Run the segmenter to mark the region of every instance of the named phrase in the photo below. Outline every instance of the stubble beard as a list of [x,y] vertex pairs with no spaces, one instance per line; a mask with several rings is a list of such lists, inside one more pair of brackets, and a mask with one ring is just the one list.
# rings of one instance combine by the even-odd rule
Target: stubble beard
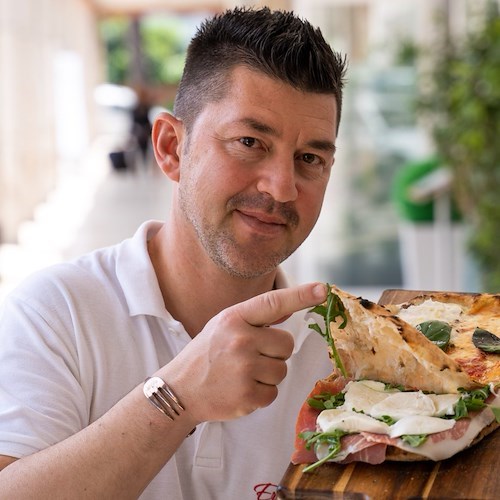
[[[263,208],[265,203],[269,212],[276,203],[267,199],[262,195],[237,195],[228,200],[225,224],[220,227],[214,227],[197,206],[192,201],[198,199],[196,184],[185,178],[179,187],[179,204],[182,213],[193,228],[206,253],[215,264],[231,276],[242,279],[251,279],[271,273],[287,258],[293,253],[302,242],[284,244],[278,251],[259,250],[258,240],[253,244],[248,243],[244,245],[239,244],[231,228],[231,218],[235,209],[239,206]],[[278,210],[288,223],[287,228],[292,229],[298,225],[299,219],[298,215],[293,208],[280,204]]]

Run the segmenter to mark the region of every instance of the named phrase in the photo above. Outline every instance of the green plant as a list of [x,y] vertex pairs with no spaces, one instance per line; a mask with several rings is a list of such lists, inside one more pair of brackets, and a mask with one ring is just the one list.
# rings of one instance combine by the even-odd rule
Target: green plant
[[480,268],[484,291],[500,292],[500,142],[499,138],[500,122],[500,18],[497,2],[489,2],[480,26],[461,40],[453,40],[445,36],[441,50],[434,49],[430,75],[430,84],[424,92],[420,108],[430,120],[438,155],[443,163],[453,170],[454,176],[454,189],[458,205],[472,228],[470,246]]
[[185,60],[186,45],[183,30],[183,26],[176,20],[150,18],[146,19],[141,25],[141,29],[142,47],[146,65],[146,77],[148,81],[153,84],[177,84],[181,78]]
[[[189,25],[179,22],[179,18],[173,18],[158,16],[151,16],[142,18],[140,26],[141,49],[144,65],[144,78],[147,83],[152,85],[175,84],[180,81],[184,64],[186,48],[186,31]],[[130,68],[132,61],[130,42],[131,19],[123,17],[109,17],[100,22],[100,34],[106,50],[107,74],[109,82],[119,84],[127,84],[130,79]]]
[[107,78],[110,83],[122,84],[126,81],[131,58],[128,46],[126,41],[127,31],[129,30],[130,22],[127,18],[121,17],[112,17],[102,21],[99,25],[100,35],[105,46],[107,66]]

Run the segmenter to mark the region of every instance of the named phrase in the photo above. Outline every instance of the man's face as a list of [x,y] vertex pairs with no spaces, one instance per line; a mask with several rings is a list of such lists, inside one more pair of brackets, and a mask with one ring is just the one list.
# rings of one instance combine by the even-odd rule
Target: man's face
[[207,104],[194,123],[188,145],[184,144],[180,167],[179,194],[180,208],[190,231],[194,230],[205,252],[218,266],[234,276],[245,278],[257,277],[271,272],[299,246],[309,234],[318,218],[334,158],[336,134],[336,105],[334,96],[299,92],[290,86],[244,67],[237,67],[232,73],[230,90],[223,100]]

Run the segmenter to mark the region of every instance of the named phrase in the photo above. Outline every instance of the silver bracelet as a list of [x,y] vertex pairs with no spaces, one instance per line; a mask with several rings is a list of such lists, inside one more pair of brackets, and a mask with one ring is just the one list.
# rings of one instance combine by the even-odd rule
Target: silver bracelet
[[173,421],[184,409],[176,396],[161,377],[151,377],[146,379],[143,388],[144,395],[152,405]]

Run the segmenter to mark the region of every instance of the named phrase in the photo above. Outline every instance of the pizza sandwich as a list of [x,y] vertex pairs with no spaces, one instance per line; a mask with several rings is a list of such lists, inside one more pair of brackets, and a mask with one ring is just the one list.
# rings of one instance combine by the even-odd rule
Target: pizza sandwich
[[333,374],[318,382],[302,407],[297,420],[295,450],[291,463],[309,464],[304,469],[305,473],[326,462],[348,463],[359,461],[376,464],[386,461],[443,460],[475,444],[500,425],[500,295],[488,294],[433,293],[423,294],[402,304],[383,306],[350,294],[334,286],[329,286],[327,302],[313,309],[318,321],[309,326],[325,337],[334,366]]

